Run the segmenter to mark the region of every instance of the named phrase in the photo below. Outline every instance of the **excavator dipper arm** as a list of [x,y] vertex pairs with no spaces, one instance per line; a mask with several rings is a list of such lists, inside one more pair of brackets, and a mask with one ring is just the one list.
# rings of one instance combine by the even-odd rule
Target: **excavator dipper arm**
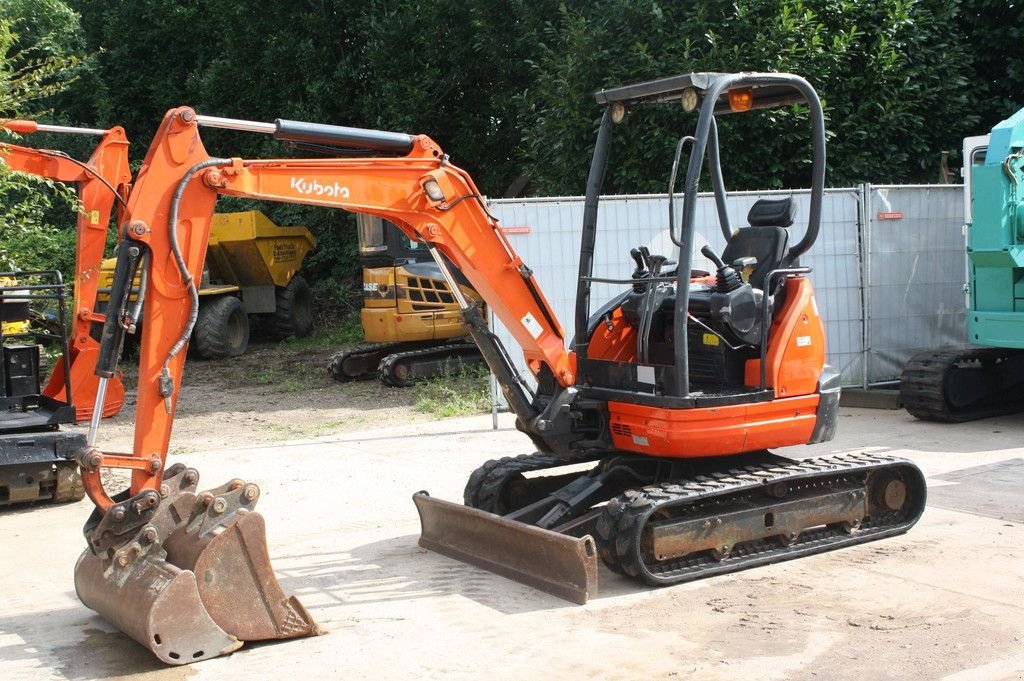
[[[19,134],[46,133],[89,135],[101,138],[88,160],[82,163],[62,152],[10,144],[0,145],[0,158],[9,169],[77,186],[80,209],[77,219],[73,330],[67,362],[58,362],[43,392],[52,399],[62,399],[66,394],[75,406],[78,420],[87,420],[92,416],[97,386],[94,370],[100,344],[90,334],[92,324],[104,321],[104,316],[94,311],[99,275],[110,218],[116,200],[125,204],[131,181],[128,154],[128,142],[123,128],[97,129],[49,125],[27,120],[11,120],[0,124],[3,128]],[[115,375],[108,383],[103,416],[112,416],[118,412],[124,402],[124,386]]]

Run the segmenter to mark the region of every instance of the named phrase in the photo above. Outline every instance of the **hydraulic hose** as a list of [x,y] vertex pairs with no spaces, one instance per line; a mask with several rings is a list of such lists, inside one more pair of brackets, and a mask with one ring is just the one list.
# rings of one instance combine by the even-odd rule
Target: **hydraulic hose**
[[176,227],[178,220],[180,203],[187,186],[197,173],[208,168],[227,165],[231,163],[230,159],[212,158],[195,165],[187,171],[178,184],[172,197],[168,221],[168,234],[169,244],[175,260],[176,265],[188,289],[191,301],[190,313],[189,318],[181,335],[172,347],[164,361],[163,368],[165,375],[169,372],[169,364],[172,360],[187,344],[198,317],[199,301],[198,290],[182,254],[178,240]]

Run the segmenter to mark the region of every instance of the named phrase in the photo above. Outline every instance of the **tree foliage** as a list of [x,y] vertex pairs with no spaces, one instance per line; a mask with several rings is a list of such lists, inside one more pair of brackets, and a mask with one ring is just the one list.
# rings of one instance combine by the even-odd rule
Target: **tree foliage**
[[[545,27],[535,68],[534,88],[521,97],[527,116],[527,161],[542,193],[579,193],[586,173],[585,157],[598,119],[591,93],[600,88],[691,71],[789,71],[805,76],[823,97],[830,139],[829,183],[840,185],[863,181],[900,182],[933,179],[942,148],[955,148],[959,132],[972,129],[978,118],[970,112],[971,95],[967,90],[967,51],[948,28],[957,6],[947,0],[790,0],[705,1],[695,10],[650,0],[601,0],[562,7]],[[809,135],[805,117],[790,109],[722,118],[723,161],[729,185],[738,188],[769,188],[805,186],[808,178]],[[677,111],[639,113],[636,122],[619,129],[607,191],[665,191],[675,140],[690,131],[693,121]]]
[[1019,0],[963,0],[956,24],[956,32],[970,44],[972,108],[980,116],[983,131],[1024,107],[1024,50],[1020,49],[1024,41],[1024,4]]
[[[0,6],[0,119],[37,115],[45,111],[47,102],[77,76],[83,64],[82,54],[78,51],[82,44],[75,13],[59,0],[8,0]],[[67,280],[73,271],[75,238],[73,217],[78,204],[72,189],[51,181],[10,171],[0,162],[0,269],[60,269]],[[72,229],[54,222],[54,216],[71,216]],[[0,144],[0,161],[4,152]]]
[[[581,194],[600,113],[592,94],[599,89],[690,71],[787,70],[807,77],[823,98],[829,135],[829,184],[934,181],[942,150],[959,150],[961,137],[982,132],[1024,104],[1024,55],[1019,48],[1024,32],[1024,15],[1019,0],[707,0],[692,4],[657,0],[372,0],[356,4],[337,0],[237,0],[228,4],[194,0],[135,0],[130,3],[84,0],[9,0],[6,5],[43,7],[19,34],[31,37],[32,56],[93,55],[75,66],[76,81],[62,94],[42,96],[62,117],[88,125],[125,125],[138,160],[166,109],[186,103],[207,114],[262,120],[285,118],[429,134],[494,197],[528,176],[535,194]],[[809,135],[805,112],[798,107],[723,118],[721,133],[727,184],[733,188],[796,187],[808,183]],[[691,129],[694,118],[671,106],[633,113],[617,128],[607,192],[665,191],[675,141]],[[313,280],[347,281],[356,271],[355,236],[346,217],[335,212],[282,205],[269,211],[278,222],[310,225],[322,242],[308,272]],[[203,136],[211,153],[256,156],[288,154],[268,136],[210,131]]]

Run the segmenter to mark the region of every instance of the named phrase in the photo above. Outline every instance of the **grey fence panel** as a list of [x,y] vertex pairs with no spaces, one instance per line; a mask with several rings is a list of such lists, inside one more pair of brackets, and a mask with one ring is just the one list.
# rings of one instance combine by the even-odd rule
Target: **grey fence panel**
[[[827,327],[829,361],[842,370],[845,384],[860,383],[862,354],[860,271],[858,264],[857,216],[859,196],[854,189],[827,190],[823,210],[822,228],[818,242],[801,263],[815,268],[816,298]],[[579,243],[583,209],[583,198],[577,197],[491,201],[491,209],[505,228],[529,227],[529,233],[509,233],[509,241],[531,269],[558,318],[565,326],[567,344],[572,338],[578,270]],[[645,244],[652,252],[675,256],[668,230],[668,197],[664,195],[638,196],[612,196],[601,198],[593,274],[599,277],[628,278],[634,267],[628,251]],[[705,243],[721,254],[725,244],[712,195],[704,194],[698,199],[693,267],[715,271],[712,265],[698,252]],[[796,223],[792,229],[791,244],[802,236],[809,207],[809,192],[800,190],[779,192],[739,192],[729,195],[728,214],[733,230],[746,223],[747,212],[758,198],[792,194],[800,207]],[[508,349],[523,377],[531,377],[509,332],[496,320],[492,320],[493,329]],[[591,297],[593,310],[622,290],[622,286],[594,283]],[[682,202],[677,200],[675,216],[678,223]]]
[[923,185],[919,186],[872,186],[868,196],[867,267],[869,284],[865,301],[868,339],[866,379],[869,384],[897,380],[906,361],[917,351],[946,345],[966,343],[966,310],[963,289],[966,279],[963,227],[963,187],[959,185]]
[[[843,386],[865,386],[896,380],[906,360],[918,350],[965,342],[965,306],[962,288],[966,279],[963,235],[963,190],[960,185],[864,186],[857,189],[827,189],[819,240],[801,263],[813,267],[818,308],[826,323],[829,362],[841,370]],[[582,197],[493,201],[492,207],[504,226],[530,226],[529,234],[511,234],[509,240],[532,269],[559,319],[566,325],[567,343],[573,332],[579,239],[583,208]],[[628,278],[633,266],[628,256],[629,249],[644,244],[655,253],[674,254],[668,230],[668,198],[664,195],[603,197],[599,214],[594,275],[617,278]],[[697,208],[694,268],[714,269],[698,251],[705,242],[720,254],[725,245],[712,196],[700,195]],[[729,196],[728,213],[733,229],[745,224],[746,213],[757,198],[793,194],[801,209],[792,231],[791,243],[801,237],[809,203],[808,191],[734,193]],[[529,373],[510,335],[497,321],[493,326],[526,377]],[[594,308],[620,291],[621,286],[594,284],[592,296]]]

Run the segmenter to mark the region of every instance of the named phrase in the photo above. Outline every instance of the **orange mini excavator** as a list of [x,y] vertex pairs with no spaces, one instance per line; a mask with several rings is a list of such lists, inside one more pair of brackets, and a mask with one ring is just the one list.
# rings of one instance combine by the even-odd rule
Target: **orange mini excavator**
[[[84,602],[169,663],[186,663],[229,652],[246,640],[303,636],[317,631],[309,613],[280,590],[268,560],[262,518],[253,510],[260,489],[239,479],[198,494],[196,470],[165,463],[187,343],[198,309],[195,274],[201,272],[216,197],[231,196],[337,208],[387,219],[429,249],[460,305],[467,326],[537,453],[487,462],[469,478],[464,506],[414,494],[422,523],[421,543],[581,603],[595,590],[598,555],[611,570],[657,585],[672,584],[896,535],[913,526],[923,509],[926,492],[922,473],[908,461],[866,454],[797,461],[771,454],[769,448],[827,441],[835,432],[839,393],[838,374],[825,364],[825,340],[807,268],[797,262],[818,236],[825,171],[825,130],[820,102],[813,88],[799,76],[771,73],[712,74],[694,73],[597,93],[604,110],[587,186],[574,334],[568,350],[565,334],[526,264],[515,254],[471,178],[428,137],[283,120],[261,123],[203,116],[186,107],[168,111],[138,176],[121,227],[121,242],[97,371],[104,380],[113,376],[124,333],[134,324],[128,298],[135,271],[144,269],[147,318],[142,334],[135,441],[131,454],[111,454],[95,448],[95,428],[79,457],[85,488],[97,508],[84,529],[88,545],[76,568],[76,589]],[[680,221],[670,220],[678,253],[667,257],[636,248],[627,278],[608,280],[592,275],[599,198],[613,129],[636,107],[661,103],[697,112],[695,133],[672,141],[677,151],[670,186],[688,148]],[[811,131],[811,199],[806,231],[800,239],[789,239],[795,211],[790,200],[759,201],[736,231],[728,223],[719,157],[716,115],[793,105],[808,113]],[[263,133],[328,156],[302,159],[215,158],[207,155],[198,132],[204,126]],[[718,267],[714,275],[691,270],[698,185],[707,155],[726,248],[721,254],[703,251]],[[453,262],[520,345],[537,387],[520,377],[476,306],[464,297],[446,262]],[[100,481],[103,467],[131,469],[131,487],[111,498]],[[589,291],[597,280],[620,286],[622,292],[593,311]]]
[[[57,363],[42,393],[58,400],[69,386],[78,421],[88,421],[92,415],[97,386],[94,370],[99,348],[98,340],[91,333],[93,323],[103,323],[104,316],[95,311],[99,276],[110,219],[115,200],[125,204],[131,178],[128,155],[128,142],[123,128],[98,129],[50,125],[28,120],[9,120],[1,123],[0,127],[19,134],[50,133],[99,136],[100,140],[87,162],[81,162],[60,151],[0,143],[0,160],[11,170],[76,185],[80,207],[77,219],[77,237],[74,290],[74,322],[68,362],[70,377],[65,374],[65,362]],[[108,382],[102,417],[112,416],[120,410],[124,400],[124,388],[118,376],[112,376]]]

